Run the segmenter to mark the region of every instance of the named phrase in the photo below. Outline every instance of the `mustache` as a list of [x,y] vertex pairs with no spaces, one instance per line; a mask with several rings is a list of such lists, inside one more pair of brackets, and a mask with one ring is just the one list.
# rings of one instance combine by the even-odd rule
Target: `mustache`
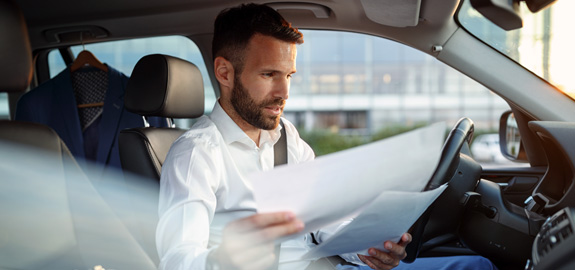
[[278,106],[284,107],[283,106],[285,105],[286,101],[285,99],[281,98],[277,98],[269,101],[262,102],[261,107]]

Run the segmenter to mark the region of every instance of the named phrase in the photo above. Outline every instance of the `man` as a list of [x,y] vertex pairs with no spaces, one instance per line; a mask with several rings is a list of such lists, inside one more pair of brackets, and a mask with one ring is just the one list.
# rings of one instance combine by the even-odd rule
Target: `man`
[[[275,10],[263,5],[250,4],[223,11],[216,19],[213,44],[214,71],[221,90],[221,95],[210,116],[204,116],[188,131],[174,142],[162,169],[159,212],[161,217],[157,228],[157,245],[161,260],[160,269],[269,269],[274,266],[277,254],[274,250],[274,240],[304,231],[303,223],[290,212],[257,214],[249,176],[253,172],[272,169],[274,164],[273,147],[280,137],[280,117],[289,94],[290,77],[296,72],[296,45],[303,42],[303,35],[282,18]],[[369,248],[369,256],[359,256],[355,254],[341,255],[347,260],[356,264],[365,264],[372,269],[390,269],[398,265],[400,260],[406,256],[405,247],[411,240],[410,234],[404,234],[399,243],[385,242],[386,251]],[[321,231],[282,242],[279,254],[279,269],[305,269],[311,262],[298,260],[316,242],[322,240]],[[284,119],[287,143],[288,164],[311,161],[315,156],[311,149],[299,136],[293,124]]]

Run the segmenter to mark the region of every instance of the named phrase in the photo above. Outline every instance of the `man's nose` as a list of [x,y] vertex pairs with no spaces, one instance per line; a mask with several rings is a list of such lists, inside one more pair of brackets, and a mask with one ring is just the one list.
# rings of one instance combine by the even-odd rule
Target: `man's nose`
[[287,100],[289,96],[290,83],[290,79],[289,78],[285,78],[278,81],[275,86],[274,97],[277,97]]

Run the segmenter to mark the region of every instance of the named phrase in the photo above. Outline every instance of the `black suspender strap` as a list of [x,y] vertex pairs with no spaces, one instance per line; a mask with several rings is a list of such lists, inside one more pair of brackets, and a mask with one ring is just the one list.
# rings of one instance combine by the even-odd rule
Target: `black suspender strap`
[[[274,166],[282,165],[283,164],[287,164],[287,143],[285,127],[282,120],[280,118],[281,134],[279,139],[274,146]],[[279,265],[280,244],[276,244],[274,251],[275,255],[275,260],[274,265],[269,269],[277,270]]]
[[284,122],[280,120],[281,132],[281,136],[274,146],[274,166],[282,165],[283,164],[287,164],[287,143],[285,127],[283,123]]

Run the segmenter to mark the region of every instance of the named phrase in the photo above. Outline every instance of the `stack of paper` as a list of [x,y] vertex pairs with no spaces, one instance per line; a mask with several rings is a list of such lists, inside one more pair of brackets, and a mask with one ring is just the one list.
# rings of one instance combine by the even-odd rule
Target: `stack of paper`
[[383,242],[387,240],[397,241],[443,191],[445,186],[429,191],[423,192],[437,165],[444,140],[445,124],[439,123],[380,141],[321,157],[311,162],[294,165],[282,166],[273,170],[253,175],[254,183],[254,193],[259,213],[291,210],[305,225],[307,233],[354,218],[354,220],[307,254],[304,258],[320,257],[353,252],[367,254],[361,251],[374,246],[383,249]]

